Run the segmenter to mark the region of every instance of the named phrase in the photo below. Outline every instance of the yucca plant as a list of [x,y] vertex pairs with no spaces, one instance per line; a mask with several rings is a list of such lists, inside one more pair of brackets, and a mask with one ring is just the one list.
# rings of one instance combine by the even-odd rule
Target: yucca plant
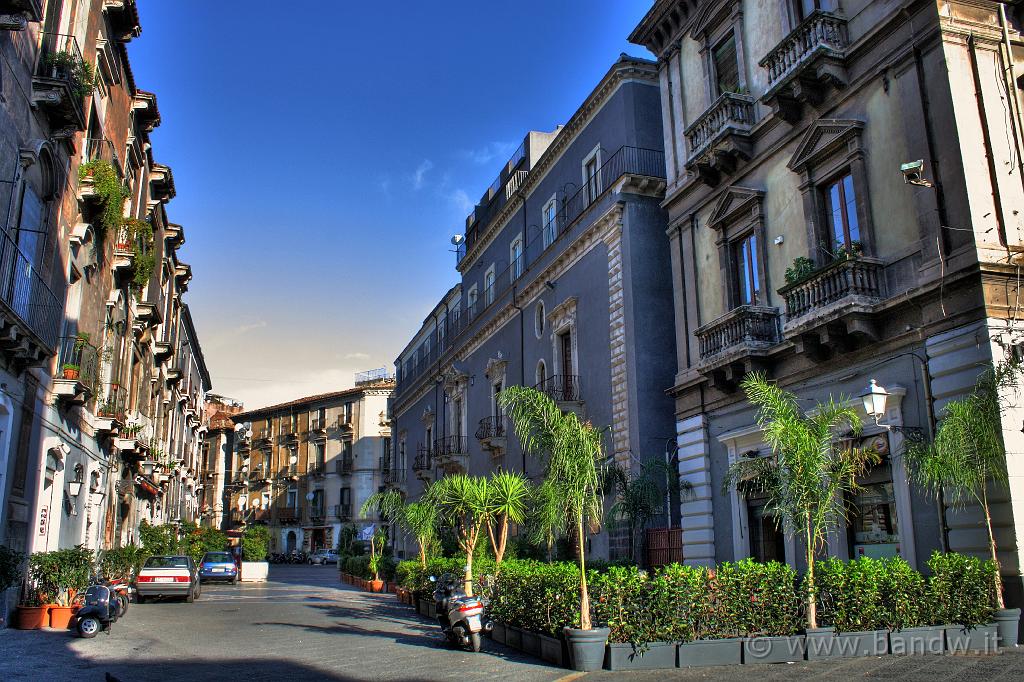
[[437,537],[438,514],[436,505],[430,497],[428,490],[420,501],[406,503],[400,493],[394,490],[390,490],[372,494],[361,507],[361,513],[364,517],[375,508],[379,510],[380,516],[388,522],[394,524],[416,539],[421,567],[426,568],[427,556]]
[[492,474],[487,487],[488,496],[487,503],[487,531],[495,559],[496,571],[499,570],[506,550],[508,535],[509,523],[524,524],[531,488],[530,482],[522,473],[516,472],[498,471]]
[[1006,453],[1002,435],[1002,408],[999,397],[1001,392],[1015,390],[1019,385],[1022,368],[1020,361],[1005,361],[992,366],[980,375],[971,394],[948,402],[944,408],[937,433],[932,441],[910,445],[904,454],[913,478],[921,487],[937,496],[944,492],[946,501],[954,508],[962,509],[971,502],[976,502],[982,510],[987,534],[989,555],[996,567],[994,591],[998,610],[1005,609],[996,543],[994,537],[989,498],[989,481],[1000,488],[1007,485]]
[[559,516],[568,521],[575,536],[580,575],[579,581],[581,630],[592,630],[585,561],[586,536],[588,530],[600,527],[603,509],[602,494],[604,475],[604,457],[601,431],[572,412],[563,412],[550,397],[532,388],[511,386],[500,393],[498,400],[510,417],[524,451],[541,460],[545,466],[545,484],[549,487]]
[[489,481],[482,477],[475,477],[460,473],[446,476],[433,484],[422,499],[436,503],[440,521],[453,529],[460,549],[467,556],[464,568],[464,587],[466,595],[473,596],[473,577],[472,570],[474,553],[487,524],[489,516]]
[[767,497],[765,509],[785,525],[786,530],[803,539],[807,569],[805,580],[805,611],[807,628],[818,628],[815,573],[817,553],[825,546],[828,530],[846,520],[845,498],[858,489],[857,478],[880,459],[877,452],[835,442],[841,431],[860,432],[862,424],[856,410],[845,405],[846,400],[830,398],[805,414],[794,395],[782,389],[762,373],[751,373],[741,384],[751,404],[758,408],[757,420],[765,442],[772,449],[769,456],[738,459],[727,471],[726,485],[764,493]]

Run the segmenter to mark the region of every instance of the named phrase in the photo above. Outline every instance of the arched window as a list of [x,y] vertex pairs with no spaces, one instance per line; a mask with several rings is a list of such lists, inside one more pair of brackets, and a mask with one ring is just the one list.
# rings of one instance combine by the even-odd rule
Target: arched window
[[539,389],[543,389],[548,377],[547,369],[544,360],[539,360],[536,369],[536,385]]

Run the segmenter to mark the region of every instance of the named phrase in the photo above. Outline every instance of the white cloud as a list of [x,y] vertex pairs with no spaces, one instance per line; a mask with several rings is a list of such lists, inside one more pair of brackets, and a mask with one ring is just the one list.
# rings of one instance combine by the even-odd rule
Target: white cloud
[[256,322],[242,325],[234,329],[235,334],[240,335],[257,329],[266,328],[268,325],[264,319]]
[[424,186],[426,174],[435,166],[429,159],[425,159],[416,169],[412,177],[414,190],[419,190]]
[[461,189],[456,189],[448,196],[451,202],[459,211],[461,215],[466,216],[475,208],[475,202],[471,200],[467,192]]
[[493,161],[506,161],[517,147],[516,143],[502,142],[492,142],[480,148],[460,151],[459,156],[476,164],[483,165],[489,164]]
[[344,355],[342,359],[350,360],[348,359],[361,360],[369,360],[371,356],[369,354],[361,352],[353,352]]

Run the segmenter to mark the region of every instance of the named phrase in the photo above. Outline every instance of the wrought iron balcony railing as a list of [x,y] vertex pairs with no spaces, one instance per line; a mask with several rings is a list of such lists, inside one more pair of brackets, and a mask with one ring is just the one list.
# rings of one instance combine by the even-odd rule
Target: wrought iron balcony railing
[[351,504],[338,504],[331,506],[331,516],[340,520],[350,520],[352,513],[352,509]]
[[419,445],[417,454],[414,459],[413,464],[413,471],[423,471],[431,469],[433,466],[433,454],[429,445]]
[[463,455],[468,453],[468,449],[466,439],[460,435],[451,435],[446,437],[437,439],[434,442],[433,454],[438,457]]
[[342,457],[342,458],[335,460],[336,470],[336,474],[346,474],[352,471],[354,467],[354,460],[350,457]]
[[286,506],[282,506],[277,508],[276,512],[278,521],[283,522],[295,522],[301,520],[301,515],[300,510],[294,507]]
[[503,416],[490,416],[480,420],[475,436],[479,440],[488,440],[496,438],[504,438],[506,434],[505,425]]
[[84,100],[92,92],[93,84],[91,79],[92,67],[85,62],[75,36],[44,31],[33,81],[33,101],[45,108],[55,125],[72,127],[76,130],[85,130]]
[[535,389],[543,393],[556,402],[576,402],[581,401],[580,380],[577,375],[553,375],[546,378],[534,386]]
[[[36,336],[48,355],[52,356],[57,347],[59,330],[62,317],[62,306],[57,297],[41,277],[36,263],[25,255],[5,230],[0,230],[0,300],[24,324],[26,331]],[[8,339],[18,342],[22,339]],[[34,344],[30,338],[29,345]]]
[[98,350],[82,335],[61,338],[56,371],[56,378],[75,381],[84,386],[90,391],[94,390],[97,376],[98,364]]
[[112,419],[120,423],[126,422],[127,389],[119,383],[109,383],[101,385],[95,397],[95,414],[102,419]]

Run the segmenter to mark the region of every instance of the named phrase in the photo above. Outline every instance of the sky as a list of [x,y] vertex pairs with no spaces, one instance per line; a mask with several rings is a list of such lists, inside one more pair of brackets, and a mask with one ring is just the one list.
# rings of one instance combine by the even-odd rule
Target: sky
[[344,0],[222,0],[138,0],[143,34],[128,45],[137,87],[156,93],[163,124],[151,135],[155,160],[173,168],[177,196],[167,207],[170,220],[183,225],[187,241],[178,254],[195,273],[185,298],[191,309],[216,393],[240,399],[250,408],[350,387],[355,371],[392,366],[397,355],[457,276],[450,239],[529,129],[550,131],[566,122],[621,53],[650,58],[648,51],[625,41],[653,0],[459,0],[367,2]]

